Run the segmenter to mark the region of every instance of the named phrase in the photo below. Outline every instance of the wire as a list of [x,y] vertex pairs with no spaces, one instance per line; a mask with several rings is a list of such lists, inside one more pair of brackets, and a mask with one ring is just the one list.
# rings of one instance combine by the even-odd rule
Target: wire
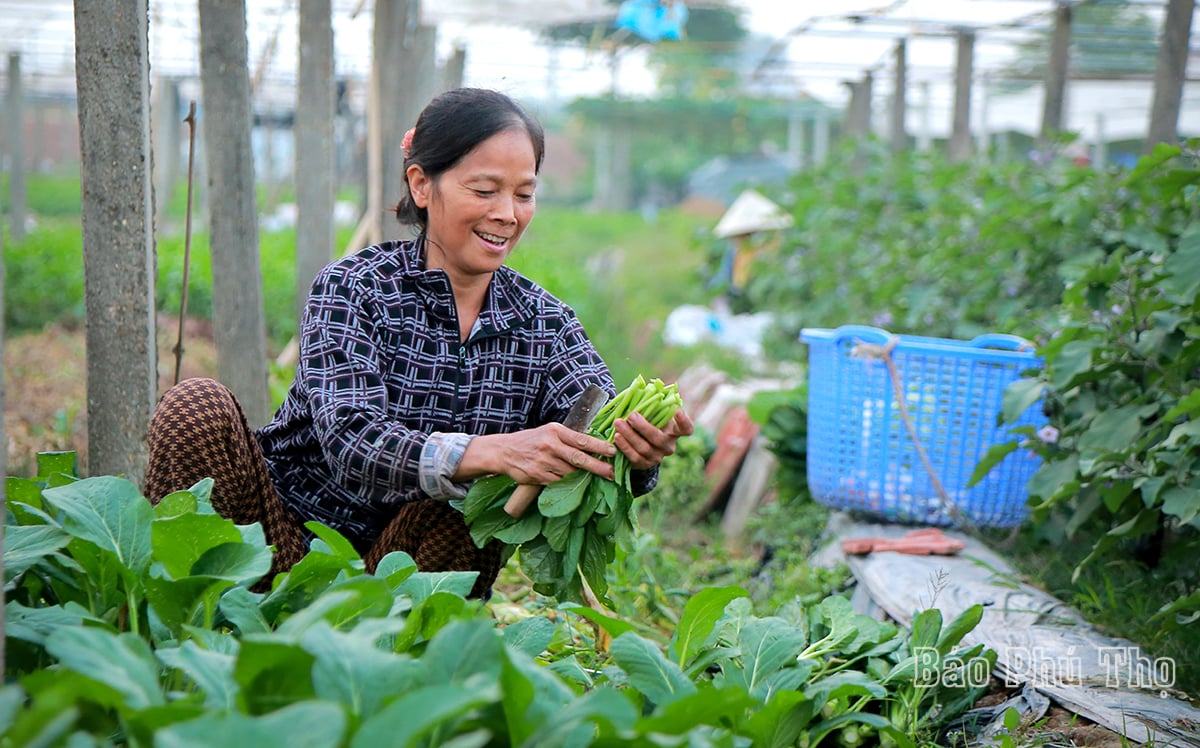
[[[766,53],[751,64],[750,82],[824,73],[878,72],[890,68],[891,44],[881,53],[873,46],[866,52],[872,59],[839,61],[800,61],[787,59],[787,50],[797,36],[849,36],[885,42],[907,38],[910,43],[910,74],[948,76],[951,69],[948,65],[912,65],[912,50],[916,43],[945,43],[960,26],[976,32],[977,58],[980,46],[1013,49],[1048,33],[1053,4],[1047,0],[985,0],[1013,8],[1014,17],[997,22],[968,24],[944,19],[905,19],[897,16],[910,0],[879,0],[879,4],[862,12],[814,15],[773,41]],[[66,90],[73,71],[74,5],[68,0],[0,0],[0,47],[24,53],[22,73],[46,88]],[[286,86],[295,85],[295,73],[284,50],[297,44],[294,0],[256,0],[247,3],[247,28],[251,37],[250,58],[257,61],[262,85],[274,99]],[[152,72],[198,78],[198,29],[195,0],[149,0],[151,13],[150,46]],[[333,0],[336,66],[339,76],[361,77],[369,67],[370,23],[374,3],[363,0]],[[1121,68],[1123,55],[1150,55],[1159,34],[1153,27],[1115,28],[1076,24],[1072,29],[1073,60],[1081,49],[1102,67]],[[535,78],[549,70],[549,62],[533,59],[513,60],[511,37],[501,45],[473,39],[467,65],[474,70],[512,70]],[[473,2],[445,0],[426,6],[426,16],[479,29]],[[559,49],[582,56],[569,62],[570,54],[559,54],[554,69],[565,75],[597,73],[598,66],[583,45],[559,45]],[[1163,9],[1162,0],[1076,0],[1071,7],[1134,5],[1144,14]],[[744,53],[748,44],[687,42],[687,49],[716,53]],[[548,4],[529,1],[508,19],[515,25],[527,23],[532,15],[546,16]],[[555,9],[580,14],[605,6],[603,0],[564,1],[553,5]],[[1004,74],[1003,64],[976,61],[976,76]],[[490,12],[506,11],[522,3],[500,2]],[[1104,55],[1090,53],[1096,43],[1102,44]],[[1200,47],[1193,45],[1190,55],[1200,54]],[[275,48],[263,39],[275,38]],[[177,45],[163,39],[180,39]]]

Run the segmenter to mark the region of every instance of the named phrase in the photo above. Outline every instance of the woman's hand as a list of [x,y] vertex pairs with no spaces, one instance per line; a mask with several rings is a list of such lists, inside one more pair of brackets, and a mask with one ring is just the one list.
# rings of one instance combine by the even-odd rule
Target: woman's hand
[[629,459],[633,468],[643,470],[658,466],[666,456],[675,453],[677,439],[694,433],[694,424],[686,412],[682,409],[677,410],[671,421],[661,430],[655,427],[639,413],[633,413],[627,418],[615,420],[614,442]]
[[596,456],[612,458],[617,451],[612,443],[570,429],[560,423],[549,423],[542,426],[511,433],[477,436],[469,443],[454,479],[463,480],[487,474],[505,474],[522,484],[548,485],[578,469],[582,469],[608,479],[614,478],[612,464]]

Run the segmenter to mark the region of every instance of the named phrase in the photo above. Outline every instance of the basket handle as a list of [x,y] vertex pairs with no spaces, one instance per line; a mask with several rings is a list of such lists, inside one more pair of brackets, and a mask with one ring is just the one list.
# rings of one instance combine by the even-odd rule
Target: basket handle
[[834,330],[834,344],[840,344],[849,338],[860,342],[881,345],[885,345],[893,338],[892,334],[880,328],[863,325],[842,325]]
[[991,348],[1012,351],[1033,351],[1036,347],[1032,342],[1020,336],[998,333],[988,333],[977,336],[970,341],[969,345],[976,348]]

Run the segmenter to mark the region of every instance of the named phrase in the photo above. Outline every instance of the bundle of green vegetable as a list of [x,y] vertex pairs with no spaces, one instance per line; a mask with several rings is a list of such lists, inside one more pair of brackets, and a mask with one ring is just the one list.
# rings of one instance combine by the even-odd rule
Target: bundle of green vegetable
[[[503,508],[517,483],[503,474],[475,481],[462,506],[473,540],[481,547],[493,538],[520,549],[520,563],[533,582],[535,591],[561,600],[583,601],[583,579],[597,596],[606,594],[605,567],[614,558],[616,543],[626,541],[635,528],[636,517],[632,511],[631,468],[628,458],[619,450],[613,459],[614,481],[578,469],[545,488],[538,498],[537,511],[528,511],[514,519]],[[675,385],[666,385],[659,379],[645,380],[640,374],[631,385],[600,409],[586,433],[612,442],[615,421],[638,412],[658,428],[666,427],[682,404]]]

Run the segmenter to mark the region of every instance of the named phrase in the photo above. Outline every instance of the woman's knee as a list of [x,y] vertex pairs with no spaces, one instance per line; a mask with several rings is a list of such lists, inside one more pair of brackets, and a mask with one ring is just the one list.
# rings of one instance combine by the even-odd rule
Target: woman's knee
[[183,380],[169,388],[161,397],[158,404],[158,408],[168,407],[183,403],[189,404],[210,403],[216,406],[227,406],[235,402],[233,394],[225,385],[214,379],[206,377],[194,377]]

